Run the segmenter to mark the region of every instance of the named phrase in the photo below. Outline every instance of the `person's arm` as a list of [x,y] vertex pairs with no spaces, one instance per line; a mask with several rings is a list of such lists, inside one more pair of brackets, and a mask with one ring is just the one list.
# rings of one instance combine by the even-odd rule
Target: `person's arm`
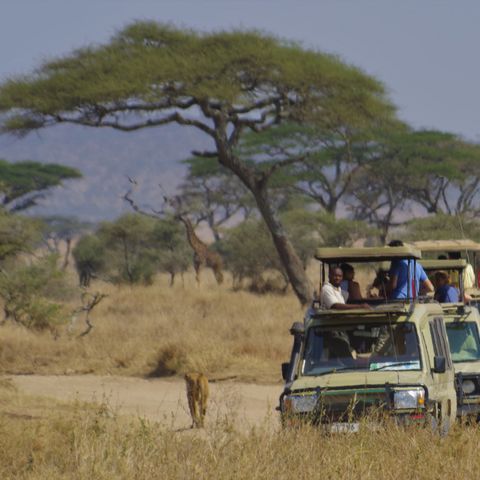
[[355,281],[351,281],[349,285],[349,292],[348,301],[357,301],[362,299],[362,297],[359,283]]
[[428,278],[422,282],[420,290],[422,295],[423,295],[427,293],[434,292],[434,287],[431,281]]
[[419,294],[424,295],[428,293],[433,292],[435,290],[433,285],[422,266],[419,264],[417,264],[421,269],[419,273],[419,276],[420,290]]

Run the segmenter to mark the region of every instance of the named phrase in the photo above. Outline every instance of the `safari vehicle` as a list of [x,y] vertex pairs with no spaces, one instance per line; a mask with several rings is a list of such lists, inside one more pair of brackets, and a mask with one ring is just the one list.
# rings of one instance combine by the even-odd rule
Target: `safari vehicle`
[[473,266],[474,274],[474,284],[472,288],[468,286],[466,287],[466,291],[470,296],[480,299],[480,290],[477,265],[480,260],[480,244],[468,239],[461,239],[457,240],[439,240],[417,241],[412,244],[421,252],[423,260],[422,265],[424,265],[424,261],[427,260],[432,259],[441,254],[447,254],[451,252],[462,256],[466,259],[467,263],[465,268],[469,268],[468,263]]
[[[454,383],[454,373],[441,306],[437,303],[420,303],[419,299],[409,298],[405,300],[388,301],[384,299],[361,300],[372,304],[372,309],[324,310],[316,300],[307,313],[304,323],[294,323],[291,330],[294,340],[290,362],[282,365],[282,372],[285,383],[279,407],[284,425],[304,420],[322,425],[329,431],[358,431],[361,417],[379,412],[392,418],[400,424],[425,423],[440,426],[445,432],[456,417],[457,401]],[[321,279],[325,281],[326,269],[343,262],[379,264],[386,261],[406,259],[410,270],[414,275],[416,262],[420,257],[420,253],[414,247],[354,248],[320,248],[315,256],[321,263]]]
[[459,279],[458,289],[460,302],[456,303],[443,303],[442,306],[451,355],[455,371],[455,381],[457,392],[457,416],[462,417],[474,417],[478,422],[480,418],[480,315],[478,309],[472,306],[464,303],[463,272],[466,266],[466,260],[461,259],[457,260],[423,260],[422,265],[429,276],[433,276],[435,271],[444,270]]

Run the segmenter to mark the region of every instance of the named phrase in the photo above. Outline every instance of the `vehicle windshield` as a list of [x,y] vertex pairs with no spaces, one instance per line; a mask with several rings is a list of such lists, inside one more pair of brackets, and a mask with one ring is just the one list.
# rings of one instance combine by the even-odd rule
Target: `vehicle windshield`
[[353,325],[329,326],[320,326],[311,328],[308,334],[304,357],[303,370],[303,375],[321,375],[334,372],[361,371],[421,370],[421,362],[415,325],[409,322],[395,323],[384,322],[386,323],[357,323]]
[[480,360],[480,342],[478,329],[475,322],[453,322],[446,324],[447,334],[449,342],[452,359],[455,363],[459,362],[474,361]]

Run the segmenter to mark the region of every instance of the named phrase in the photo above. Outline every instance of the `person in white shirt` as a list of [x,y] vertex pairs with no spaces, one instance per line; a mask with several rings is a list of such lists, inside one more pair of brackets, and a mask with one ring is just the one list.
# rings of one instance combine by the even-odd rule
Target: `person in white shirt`
[[348,310],[355,309],[371,309],[371,306],[365,303],[361,304],[346,304],[345,301],[344,295],[342,294],[341,283],[343,279],[343,273],[341,268],[337,267],[330,267],[329,272],[329,281],[323,285],[320,294],[320,299],[322,307],[326,309]]
[[[474,270],[471,264],[467,262],[467,265],[463,272],[463,285],[466,290],[471,289],[475,287],[475,279],[476,281]],[[448,252],[448,259],[461,259],[461,252]]]

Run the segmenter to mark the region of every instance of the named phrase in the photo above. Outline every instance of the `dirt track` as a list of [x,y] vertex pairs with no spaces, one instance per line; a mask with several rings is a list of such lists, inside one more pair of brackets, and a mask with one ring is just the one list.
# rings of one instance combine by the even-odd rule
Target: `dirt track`
[[[142,379],[136,378],[87,375],[77,376],[52,376],[26,375],[24,376],[10,376],[19,390],[27,394],[48,397],[66,401],[72,400],[106,402],[119,413],[135,415],[158,421],[175,429],[183,429],[191,425],[186,398],[184,381],[180,379]],[[267,420],[275,422],[277,415],[275,408],[282,389],[281,385],[259,385],[224,381],[210,384],[211,398],[207,415],[207,422],[234,416],[238,424],[244,427],[253,426]]]

